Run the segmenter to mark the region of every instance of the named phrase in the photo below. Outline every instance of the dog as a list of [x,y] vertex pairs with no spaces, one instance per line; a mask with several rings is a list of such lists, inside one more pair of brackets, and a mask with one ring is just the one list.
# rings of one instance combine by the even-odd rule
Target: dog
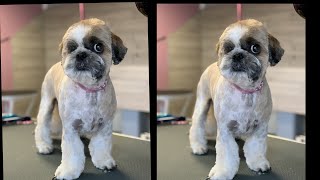
[[[284,53],[284,49],[280,45],[279,41],[269,33],[261,22],[253,19],[247,19],[232,24],[225,29],[220,38],[216,46],[216,50],[218,55],[218,61],[210,65],[202,74],[197,87],[197,95],[189,136],[190,145],[193,153],[199,155],[207,153],[206,128],[211,129],[216,127],[216,161],[207,178],[211,180],[220,180],[233,179],[238,170],[240,160],[238,152],[238,146],[234,138],[240,138],[246,140],[243,148],[247,165],[251,170],[262,173],[270,171],[270,164],[266,157],[267,143],[268,123],[272,109],[272,101],[270,91],[265,74],[268,67],[276,65],[281,59]],[[208,111],[212,105],[214,117],[208,117]],[[212,118],[213,122],[206,122]],[[206,126],[211,124],[211,128]]]
[[41,100],[37,117],[37,124],[35,130],[35,142],[37,150],[41,154],[49,154],[53,152],[52,135],[62,133],[61,142],[62,158],[61,163],[56,170],[54,179],[74,179],[78,178],[84,169],[85,162],[84,145],[79,137],[85,137],[90,139],[89,148],[92,161],[95,167],[108,172],[117,166],[111,154],[112,144],[112,123],[117,107],[115,91],[111,80],[109,74],[112,64],[118,64],[123,60],[127,50],[122,41],[118,36],[111,32],[108,26],[104,21],[94,18],[80,21],[70,26],[63,37],[59,47],[62,58],[61,62],[55,63],[47,73],[42,84],[41,95]]

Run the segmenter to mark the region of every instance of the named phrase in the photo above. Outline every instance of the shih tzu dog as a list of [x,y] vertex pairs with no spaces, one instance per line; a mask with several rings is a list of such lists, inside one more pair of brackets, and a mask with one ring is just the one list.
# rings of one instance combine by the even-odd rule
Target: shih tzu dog
[[[238,152],[238,146],[234,138],[241,138],[245,140],[243,149],[247,164],[250,169],[257,172],[266,172],[270,170],[270,164],[266,157],[268,124],[272,109],[272,101],[269,87],[265,76],[267,68],[270,66],[275,66],[281,59],[284,53],[277,39],[268,33],[266,29],[261,22],[253,19],[249,19],[236,22],[227,27],[221,36],[217,45],[218,61],[210,65],[203,73],[197,87],[197,98],[192,120],[192,125],[190,129],[189,138],[192,151],[195,154],[203,154],[207,152],[206,128],[207,124],[216,125],[217,130],[216,143],[216,161],[207,178],[211,180],[222,180],[233,179],[238,170],[240,160]],[[214,117],[210,117],[214,123],[206,122],[209,108],[213,105],[213,111]]]
[[[111,154],[112,142],[112,122],[117,106],[115,91],[109,75],[111,65],[120,63],[123,59],[127,51],[127,49],[120,38],[111,32],[105,21],[94,18],[80,21],[72,25],[66,32],[60,45],[60,52],[62,56],[62,61],[53,65],[46,75],[43,82],[41,92],[41,101],[37,118],[37,125],[35,131],[35,141],[38,152],[42,154],[50,154],[53,150],[51,133],[62,133],[61,141],[62,157],[60,166],[56,170],[55,175],[55,179],[74,179],[78,178],[84,169],[85,161],[84,146],[80,137],[90,138],[89,150],[93,164],[99,169],[108,171],[117,166]],[[58,110],[57,116],[55,116],[54,109]]]

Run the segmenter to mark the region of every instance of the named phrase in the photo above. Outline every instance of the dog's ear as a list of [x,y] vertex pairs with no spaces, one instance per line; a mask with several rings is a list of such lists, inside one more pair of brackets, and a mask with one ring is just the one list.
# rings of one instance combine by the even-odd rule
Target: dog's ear
[[61,55],[63,47],[63,43],[61,42],[59,45],[59,51],[60,55]]
[[275,66],[281,59],[284,53],[284,50],[280,45],[279,41],[274,37],[270,34],[268,34],[269,46],[269,61],[271,66]]
[[[217,56],[219,56],[220,42],[219,42],[216,44],[216,54],[217,54]],[[217,65],[219,66],[220,65],[220,60],[218,58]],[[219,58],[219,57],[218,57]]]
[[122,41],[118,36],[113,33],[112,34],[112,59],[114,64],[116,65],[120,63],[123,59],[127,52],[127,48],[124,45]]
[[218,54],[220,48],[220,44],[219,41],[216,45],[216,53]]

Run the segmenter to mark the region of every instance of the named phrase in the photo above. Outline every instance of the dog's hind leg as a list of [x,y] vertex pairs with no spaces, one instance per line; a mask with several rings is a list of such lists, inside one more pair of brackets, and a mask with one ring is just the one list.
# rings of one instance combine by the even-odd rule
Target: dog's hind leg
[[198,84],[197,93],[197,97],[193,115],[192,118],[192,125],[189,132],[189,138],[191,147],[194,154],[203,154],[207,152],[207,146],[206,133],[205,126],[207,118],[209,108],[211,107],[212,102],[210,94],[210,90],[208,87],[208,82],[206,79],[206,71],[201,77],[199,82]]
[[51,130],[51,137],[54,139],[61,139],[62,135],[62,123],[59,113],[58,109],[58,105],[56,102],[55,105],[54,109],[52,113]]
[[52,152],[53,150],[51,135],[51,131],[50,127],[52,116],[52,112],[55,104],[55,100],[54,96],[52,92],[53,90],[47,85],[47,81],[44,81],[43,85],[42,86],[41,96],[41,100],[37,117],[37,125],[35,129],[35,141],[38,152],[42,154],[48,154]]
[[215,139],[217,135],[217,123],[214,115],[214,111],[212,107],[213,106],[210,106],[208,111],[207,120],[205,126],[205,130],[207,138],[208,139]]

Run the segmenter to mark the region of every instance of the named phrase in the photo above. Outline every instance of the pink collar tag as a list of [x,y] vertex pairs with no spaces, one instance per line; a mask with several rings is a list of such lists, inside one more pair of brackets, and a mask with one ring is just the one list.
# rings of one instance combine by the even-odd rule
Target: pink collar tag
[[264,84],[262,80],[261,82],[258,87],[257,87],[254,89],[243,89],[237,85],[233,83],[231,83],[236,89],[240,91],[244,94],[251,94],[257,92],[261,90]]

